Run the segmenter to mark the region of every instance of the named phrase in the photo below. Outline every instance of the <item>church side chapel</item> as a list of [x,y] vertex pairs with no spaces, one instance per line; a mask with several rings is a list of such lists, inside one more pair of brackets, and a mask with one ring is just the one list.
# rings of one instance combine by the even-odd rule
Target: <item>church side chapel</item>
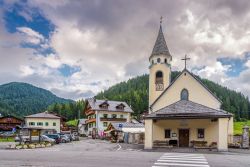
[[183,60],[185,61],[185,67],[179,76],[175,80],[171,82],[171,65],[172,57],[167,46],[162,29],[161,22],[157,38],[151,55],[149,59],[150,64],[149,68],[150,72],[149,81],[149,114],[145,119],[145,149],[151,149],[157,146],[165,146],[170,147],[174,146],[179,147],[214,148],[218,149],[220,151],[226,151],[228,148],[228,143],[232,140],[233,132],[233,115],[221,109],[222,102],[196,77],[186,68],[186,62],[189,58],[185,57]]

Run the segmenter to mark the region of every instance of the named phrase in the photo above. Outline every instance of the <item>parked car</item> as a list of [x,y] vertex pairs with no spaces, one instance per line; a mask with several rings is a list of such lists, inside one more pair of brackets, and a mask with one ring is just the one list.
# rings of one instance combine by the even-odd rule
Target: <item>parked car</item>
[[73,133],[72,135],[72,139],[75,141],[79,141],[79,137],[78,133]]
[[70,140],[71,141],[73,141],[72,135],[69,133],[64,133],[64,135],[68,137]]
[[16,136],[15,138],[15,142],[20,142],[20,138],[23,140],[21,141],[25,143],[30,142],[30,137],[28,136]]
[[52,143],[56,143],[55,139],[51,138],[47,137],[49,136],[43,135],[41,137],[41,141]]
[[60,135],[58,134],[46,134],[44,135],[55,140],[56,144],[59,144],[61,141]]
[[61,141],[62,143],[66,143],[71,141],[69,137],[65,134],[60,133],[59,136],[60,134]]
[[[30,142],[30,136],[20,136],[21,137],[18,136],[15,137],[15,142],[20,142],[20,137],[22,138],[22,142],[24,142],[25,143]],[[40,141],[54,143],[56,142],[55,139],[49,138],[49,137],[45,135],[41,135],[40,140]],[[32,136],[32,141],[39,141],[39,136]]]

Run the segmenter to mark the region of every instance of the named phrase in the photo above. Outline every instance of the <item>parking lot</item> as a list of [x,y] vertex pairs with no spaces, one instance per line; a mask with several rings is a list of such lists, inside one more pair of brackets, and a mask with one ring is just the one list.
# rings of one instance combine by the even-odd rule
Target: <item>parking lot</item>
[[[82,140],[69,143],[60,144],[49,148],[28,149],[22,150],[12,150],[0,149],[0,167],[32,166],[37,167],[82,167],[94,167],[107,166],[111,167],[132,166],[141,167],[162,166],[172,166],[168,163],[180,165],[180,163],[187,164],[198,163],[189,160],[197,160],[197,158],[203,158],[205,165],[210,166],[250,166],[249,154],[243,153],[172,153],[142,150],[141,147],[135,148],[128,145],[113,143],[101,140],[83,139]],[[185,162],[181,162],[177,158],[183,159],[182,156],[190,158]]]

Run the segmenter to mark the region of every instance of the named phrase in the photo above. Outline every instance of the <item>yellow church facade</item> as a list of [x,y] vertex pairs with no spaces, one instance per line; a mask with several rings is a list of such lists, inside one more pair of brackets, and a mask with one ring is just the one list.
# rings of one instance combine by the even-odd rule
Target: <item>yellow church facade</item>
[[221,151],[226,151],[228,148],[228,142],[232,141],[233,129],[233,116],[220,108],[222,102],[195,76],[185,68],[175,80],[171,82],[171,66],[172,56],[169,51],[162,30],[161,26],[151,55],[149,59],[150,64],[149,68],[150,72],[149,81],[149,114],[145,119],[145,149],[152,149],[157,142],[166,143],[167,146],[190,147],[197,143],[202,143],[203,148],[204,147],[214,146]]

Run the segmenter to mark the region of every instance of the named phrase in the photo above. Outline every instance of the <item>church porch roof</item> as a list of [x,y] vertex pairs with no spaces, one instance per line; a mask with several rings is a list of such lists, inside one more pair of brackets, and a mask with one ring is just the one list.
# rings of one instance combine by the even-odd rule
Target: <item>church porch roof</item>
[[179,101],[174,103],[161,109],[146,116],[146,119],[185,119],[210,118],[227,118],[232,117],[232,114],[226,112],[226,111],[219,109],[218,110],[190,101],[185,100],[181,100]]

